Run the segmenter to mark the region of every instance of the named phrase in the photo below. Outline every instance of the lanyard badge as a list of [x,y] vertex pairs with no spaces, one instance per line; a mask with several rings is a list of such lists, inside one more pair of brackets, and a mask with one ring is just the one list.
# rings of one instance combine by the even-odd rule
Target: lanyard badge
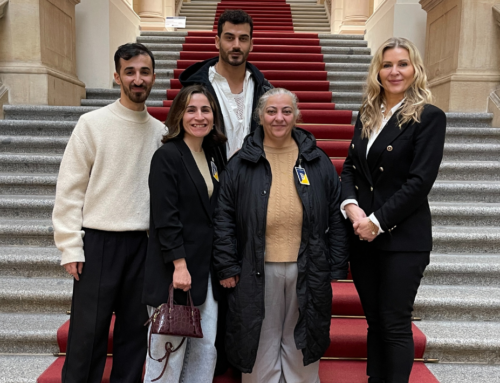
[[300,166],[294,168],[298,177],[299,183],[303,185],[310,185],[305,169]]
[[217,167],[215,163],[213,158],[212,157],[211,165],[211,169],[213,178],[219,182],[219,177]]

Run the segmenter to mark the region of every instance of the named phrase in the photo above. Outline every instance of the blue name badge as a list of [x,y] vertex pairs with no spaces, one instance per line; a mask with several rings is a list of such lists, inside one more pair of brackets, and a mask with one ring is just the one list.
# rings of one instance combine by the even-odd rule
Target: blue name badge
[[218,171],[216,166],[213,160],[213,158],[211,162],[211,167],[212,175],[218,182],[219,180]]
[[301,167],[295,167],[295,170],[297,174],[298,178],[300,184],[305,185],[310,185],[305,169],[304,169]]

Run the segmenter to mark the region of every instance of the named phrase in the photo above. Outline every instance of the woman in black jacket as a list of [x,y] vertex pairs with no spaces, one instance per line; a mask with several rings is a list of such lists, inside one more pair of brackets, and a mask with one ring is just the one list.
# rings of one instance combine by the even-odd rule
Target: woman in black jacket
[[[159,382],[183,382],[212,383],[217,354],[214,346],[217,324],[217,302],[220,297],[218,280],[212,271],[213,215],[219,192],[219,175],[224,165],[219,145],[224,144],[226,138],[221,132],[215,102],[212,95],[201,85],[193,85],[182,89],[173,102],[166,123],[169,132],[162,138],[164,145],[156,151],[152,159],[149,181],[151,200],[151,216],[143,298],[151,314],[157,306],[167,302],[171,282],[175,289],[175,301],[179,304],[185,304],[188,289],[195,306],[199,307],[204,338],[187,338],[180,348],[170,356],[166,370]],[[176,349],[183,338],[163,335],[153,335],[147,360],[144,382],[149,382],[161,375],[165,361],[159,363],[148,356],[157,359],[165,355],[165,342],[171,342]]]
[[352,274],[368,323],[368,360],[367,373],[370,383],[408,383],[414,357],[414,348],[411,325],[411,318],[415,297],[432,248],[431,216],[427,197],[436,178],[443,155],[446,124],[445,114],[430,103],[431,97],[423,64],[417,49],[410,41],[402,38],[390,38],[379,48],[370,66],[364,101],[355,126],[354,135],[342,173],[342,209],[352,223],[350,261]]
[[228,310],[226,334],[226,350],[229,361],[243,372],[243,383],[256,382],[277,383],[283,381],[319,382],[318,372],[319,360],[330,344],[329,332],[331,317],[332,292],[330,281],[347,277],[347,243],[346,232],[340,212],[340,183],[334,167],[326,154],[316,146],[316,142],[312,134],[293,126],[299,114],[295,95],[285,89],[277,88],[266,92],[259,101],[257,112],[261,125],[246,138],[242,148],[229,162],[222,179],[220,196],[215,218],[214,265],[222,285],[228,289]]

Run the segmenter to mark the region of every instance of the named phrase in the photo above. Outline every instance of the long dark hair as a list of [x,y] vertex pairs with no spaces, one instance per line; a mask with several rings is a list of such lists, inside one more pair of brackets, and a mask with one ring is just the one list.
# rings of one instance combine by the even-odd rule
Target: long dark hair
[[208,100],[212,110],[214,127],[204,139],[203,144],[207,144],[214,146],[225,143],[227,139],[220,129],[221,121],[220,114],[213,96],[203,85],[191,85],[182,88],[178,94],[174,99],[168,114],[165,124],[168,129],[168,133],[162,137],[162,144],[176,138],[182,138],[184,135],[184,128],[182,122],[184,114],[193,94],[203,94]]

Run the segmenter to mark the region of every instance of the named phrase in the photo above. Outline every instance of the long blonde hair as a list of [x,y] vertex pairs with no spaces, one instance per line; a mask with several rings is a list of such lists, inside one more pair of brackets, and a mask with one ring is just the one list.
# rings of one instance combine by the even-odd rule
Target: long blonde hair
[[400,38],[392,37],[382,44],[375,54],[369,69],[366,89],[360,111],[360,119],[363,125],[361,136],[363,138],[369,137],[373,131],[378,129],[382,122],[382,111],[381,106],[386,102],[383,88],[379,78],[379,72],[381,68],[385,51],[396,48],[402,48],[408,51],[410,60],[415,70],[414,81],[405,92],[405,101],[399,114],[399,118],[398,123],[400,128],[404,124],[410,121],[420,122],[420,117],[425,104],[431,103],[432,99],[432,95],[428,87],[427,77],[422,59],[416,46],[410,41],[404,38]]

